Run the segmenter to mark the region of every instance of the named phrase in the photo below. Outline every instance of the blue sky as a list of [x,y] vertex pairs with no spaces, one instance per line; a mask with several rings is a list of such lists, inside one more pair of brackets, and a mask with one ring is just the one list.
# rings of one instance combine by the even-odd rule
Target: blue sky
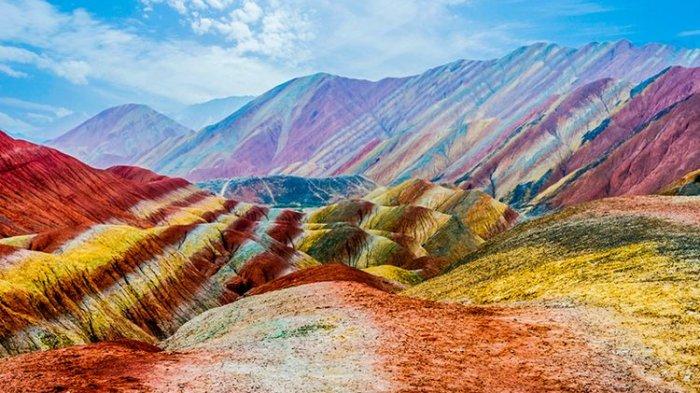
[[0,33],[0,128],[39,139],[48,138],[106,107],[129,102],[145,103],[167,112],[185,105],[225,96],[259,94],[292,77],[320,71],[368,79],[412,74],[460,58],[482,59],[500,56],[522,45],[543,40],[576,47],[588,42],[627,39],[636,44],[658,42],[693,48],[700,47],[700,1],[478,0],[137,0],[108,1],[80,0],[0,0],[0,15],[4,16]]

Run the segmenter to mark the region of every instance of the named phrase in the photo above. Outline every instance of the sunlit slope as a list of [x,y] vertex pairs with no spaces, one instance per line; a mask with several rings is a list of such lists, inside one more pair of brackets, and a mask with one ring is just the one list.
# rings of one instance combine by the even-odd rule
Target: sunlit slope
[[[174,185],[172,191],[150,194],[137,192],[131,200],[115,207],[115,216],[71,227],[48,221],[35,232],[0,239],[0,356],[42,349],[123,338],[152,342],[168,337],[181,325],[201,312],[233,301],[262,285],[289,274],[318,264],[341,263],[387,279],[398,287],[407,287],[439,273],[444,266],[463,257],[483,243],[483,239],[471,230],[470,223],[491,232],[511,225],[509,209],[481,194],[446,188],[419,181],[411,181],[385,192],[393,195],[413,184],[445,194],[432,205],[427,199],[386,201],[386,206],[363,200],[346,200],[309,212],[269,208],[229,200],[200,191],[186,183]],[[73,159],[70,164],[136,191],[173,180],[139,168],[118,167],[105,171],[94,170]],[[63,207],[49,204],[40,199],[30,205],[36,210],[54,208],[59,216]],[[27,173],[26,187],[30,189],[38,175]],[[80,205],[69,207],[72,211],[81,212]],[[39,148],[39,154],[55,153]]]
[[[16,140],[0,133],[1,182],[0,196],[0,356],[71,345],[127,338],[153,343],[174,333],[182,324],[206,310],[226,304],[271,281],[309,267],[337,262],[359,269],[370,268],[369,272],[388,279],[398,287],[405,287],[439,273],[445,265],[463,257],[484,241],[471,228],[469,224],[508,215],[502,205],[481,197],[459,199],[458,209],[448,209],[406,199],[386,206],[363,200],[346,200],[310,212],[270,208],[229,200],[198,189],[184,180],[168,178],[141,168],[121,166],[99,171],[53,149]],[[501,224],[484,226],[491,232],[511,222],[505,219]],[[467,195],[465,191],[444,189],[448,194]],[[425,188],[443,189],[425,182]]]
[[208,203],[181,208],[166,218],[166,224],[148,228],[119,225],[100,225],[78,229],[71,233],[60,230],[27,237],[0,239],[0,316],[0,355],[127,337],[150,342],[169,336],[183,323],[203,311],[232,301],[243,293],[236,284],[243,280],[250,286],[259,285],[290,271],[319,264],[309,256],[280,243],[268,236],[255,234],[256,221],[264,219],[264,210],[254,206],[240,205],[211,196]]
[[[467,191],[440,186],[423,180],[412,179],[390,188],[381,188],[374,191],[361,200],[344,200],[313,211],[306,218],[305,230],[297,247],[322,261],[336,260],[359,268],[383,265],[417,268],[412,262],[419,258],[432,257],[443,258],[449,262],[454,262],[477,248],[488,237],[510,227],[517,217],[516,213],[505,205],[478,191]],[[339,236],[346,240],[338,242]]]
[[697,388],[700,384],[700,241],[700,199],[684,197],[625,197],[607,199],[569,208],[557,214],[522,224],[500,236],[463,260],[450,272],[407,290],[406,295],[428,299],[477,303],[492,303],[532,301],[572,302],[577,305],[603,308],[612,311],[617,317],[625,335],[638,339],[649,349],[664,377]]
[[459,188],[439,185],[420,179],[409,179],[396,186],[388,188],[379,188],[368,195],[366,199],[380,205],[387,206],[413,205],[425,207],[443,213],[452,215],[456,217],[473,232],[481,238],[486,239],[510,227],[519,215],[507,205],[478,190],[463,190]]

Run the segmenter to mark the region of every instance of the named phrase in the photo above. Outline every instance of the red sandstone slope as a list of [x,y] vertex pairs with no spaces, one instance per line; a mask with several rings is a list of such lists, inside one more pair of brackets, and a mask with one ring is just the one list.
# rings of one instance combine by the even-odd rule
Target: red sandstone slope
[[[632,93],[633,97],[624,107],[611,118],[609,124],[591,142],[584,145],[569,159],[564,172],[571,173],[577,169],[585,166],[613,149],[618,145],[634,135],[653,121],[659,120],[669,108],[693,95],[700,92],[700,68],[694,68],[672,67],[649,80],[649,84],[642,91]],[[550,184],[559,179],[557,176],[551,179]]]
[[575,152],[553,176],[548,179],[549,189],[545,190],[538,201],[552,207],[569,205],[610,196],[654,193],[700,165],[700,68],[672,67],[639,87],[640,91],[633,91],[631,99],[618,112],[601,124],[599,133]]
[[118,221],[141,226],[149,223],[131,214],[128,209],[144,199],[152,199],[171,191],[189,185],[186,181],[179,179],[160,179],[144,184],[132,181],[111,171],[98,170],[56,150],[12,138],[0,131],[0,237],[34,233],[67,226],[76,226],[111,221]]
[[694,94],[671,108],[657,119],[653,120],[632,137],[614,150],[597,165],[563,187],[551,201],[554,206],[569,205],[610,196],[651,194],[700,165],[700,94]]
[[171,178],[161,175],[147,169],[133,166],[119,165],[105,169],[105,171],[124,179],[141,183],[149,183],[171,179]]
[[609,351],[607,341],[593,340],[585,324],[586,312],[565,308],[480,306],[476,307],[419,300],[390,294],[353,282],[328,282],[305,285],[255,296],[211,311],[194,319],[165,344],[165,351],[135,342],[104,343],[29,354],[0,360],[0,381],[5,392],[108,392],[112,391],[195,392],[243,392],[284,390],[298,392],[335,391],[390,392],[603,392],[612,391],[661,392],[674,391],[672,387],[652,378],[622,355]]
[[339,281],[357,282],[390,293],[397,292],[400,288],[388,281],[384,279],[343,264],[333,263],[309,268],[288,274],[277,279],[260,286],[256,287],[248,292],[247,295],[257,295],[278,290],[307,284],[320,282]]

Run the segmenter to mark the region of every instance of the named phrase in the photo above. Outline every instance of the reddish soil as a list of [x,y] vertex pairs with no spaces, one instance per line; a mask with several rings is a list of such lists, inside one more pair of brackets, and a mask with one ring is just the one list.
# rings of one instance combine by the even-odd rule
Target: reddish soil
[[434,277],[442,273],[445,268],[450,265],[450,261],[444,258],[429,256],[424,256],[422,257],[416,258],[403,265],[402,268],[408,270],[418,270],[422,278],[426,280]]
[[652,122],[605,157],[603,162],[585,173],[557,194],[552,203],[556,206],[567,206],[608,196],[650,194],[700,166],[700,102],[700,94],[695,94],[671,108],[669,112]]
[[511,392],[516,391],[539,392],[668,391],[663,387],[657,386],[632,371],[632,367],[623,360],[591,345],[579,327],[557,313],[565,310],[528,307],[524,308],[472,307],[456,304],[446,304],[407,298],[376,292],[369,294],[366,290],[349,292],[346,299],[353,305],[372,312],[377,324],[386,335],[378,352],[387,358],[386,365],[394,376],[398,392]]
[[252,289],[246,295],[256,295],[286,288],[319,282],[338,281],[345,281],[361,283],[371,287],[382,291],[392,293],[400,289],[392,283],[381,278],[343,264],[335,263],[333,264],[327,264],[294,272],[265,284]]
[[0,361],[0,391],[7,393],[42,392],[61,392],[82,393],[95,392],[143,392],[148,390],[143,381],[157,362],[177,362],[177,355],[162,353],[159,348],[143,343],[132,341],[119,341],[121,342],[102,343],[86,346],[79,346],[44,352],[31,353]]
[[[372,318],[372,329],[378,329],[380,334],[374,347],[382,363],[372,366],[386,370],[393,392],[541,392],[545,391],[592,392],[626,391],[645,392],[670,391],[669,387],[649,380],[636,368],[601,344],[591,344],[577,319],[566,317],[572,310],[537,307],[510,308],[500,307],[472,307],[411,299],[391,294],[354,282],[314,283],[306,289],[319,296],[317,308],[328,309],[323,297],[339,296],[345,306]],[[185,376],[192,381],[192,391],[255,391],[239,384],[216,365],[222,361],[220,353],[207,351],[164,353],[151,346],[130,342],[119,342],[75,347],[20,356],[0,361],[0,387],[3,392],[83,392],[148,391],[151,386],[166,392]],[[201,372],[221,374],[217,376],[196,377]],[[211,386],[213,380],[222,385]],[[283,299],[288,295],[280,292]]]
[[169,179],[169,178],[144,168],[134,166],[122,165],[117,165],[106,169],[105,171],[125,179],[142,183],[147,183]]

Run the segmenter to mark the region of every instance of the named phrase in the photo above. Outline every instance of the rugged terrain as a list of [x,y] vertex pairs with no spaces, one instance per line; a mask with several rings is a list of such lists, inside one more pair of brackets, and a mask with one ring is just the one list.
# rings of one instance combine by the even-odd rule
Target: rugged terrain
[[[501,58],[487,61],[457,61],[409,78],[388,78],[374,82],[317,74],[289,81],[265,93],[229,117],[138,162],[163,173],[199,180],[255,175],[288,174],[307,176],[331,176],[341,174],[360,174],[380,184],[397,184],[411,177],[459,183],[465,188],[482,188],[500,200],[518,207],[532,206],[538,209],[561,206],[608,196],[651,193],[700,165],[697,155],[697,97],[699,51],[652,44],[638,47],[622,40],[616,43],[593,43],[577,49],[541,44],[523,47]],[[631,152],[654,137],[666,140],[651,146],[634,162],[628,161]],[[669,141],[676,142],[670,149],[664,148]],[[663,170],[652,170],[657,163]]]
[[360,198],[373,190],[377,186],[373,182],[359,175],[351,176],[339,176],[323,178],[308,178],[296,176],[280,175],[261,177],[250,177],[210,180],[197,183],[197,186],[227,198],[252,203],[262,204],[274,207],[317,207],[336,202],[341,199]]
[[417,300],[390,294],[357,283],[327,282],[299,286],[249,297],[198,316],[162,344],[164,350],[140,344],[122,342],[70,348],[20,356],[0,362],[0,376],[8,392],[69,390],[79,392],[131,389],[141,391],[223,392],[354,391],[392,392],[441,391],[674,391],[672,386],[651,378],[638,370],[628,361],[592,339],[578,320],[577,311],[529,307],[476,307]]
[[[226,199],[198,189],[186,182],[134,167],[94,169],[56,151],[3,136],[5,150],[13,151],[1,181],[34,191],[30,206],[53,214],[30,226],[25,215],[6,215],[7,234],[0,241],[0,302],[1,386],[5,392],[104,391],[408,391],[683,391],[697,388],[697,318],[700,200],[686,196],[643,196],[610,198],[576,206],[516,225],[518,213],[483,192],[410,179],[394,187],[379,187],[360,199],[343,199],[323,207],[301,211],[265,207]],[[76,226],[61,213],[81,210],[78,203],[53,203],[68,186],[78,193],[83,177],[99,188],[120,187],[111,198],[110,216],[88,216]],[[14,188],[2,187],[3,212],[12,210]],[[28,187],[52,175],[52,187]],[[80,178],[50,174],[80,172]]]
[[[134,167],[116,167],[105,170],[95,169],[57,151],[2,136],[8,159],[4,160],[0,205],[4,214],[0,272],[0,353],[7,355],[69,345],[124,338],[153,343],[174,333],[181,325],[199,313],[234,300],[254,288],[295,271],[325,263],[339,262],[387,278],[396,286],[405,287],[437,274],[442,267],[466,255],[489,237],[510,227],[518,214],[480,192],[451,189],[415,180],[370,196],[365,200],[344,200],[309,213],[284,209],[275,209],[229,200],[197,189],[184,180],[171,179]],[[400,195],[400,200],[382,197],[386,195]],[[26,213],[35,211],[37,218]]]
[[232,392],[344,391],[413,392],[473,391],[670,392],[700,390],[700,173],[700,51],[651,44],[639,47],[625,41],[572,48],[541,44],[523,47],[498,60],[454,62],[412,77],[365,81],[320,74],[294,79],[258,97],[218,123],[194,132],[145,106],[113,107],[52,142],[67,153],[0,134],[0,391],[5,392]]
[[668,380],[675,380],[691,389],[700,386],[698,339],[700,335],[700,321],[698,317],[700,236],[700,200],[696,197],[637,196],[605,199],[566,209],[561,212],[519,225],[454,265],[451,271],[406,291],[405,295],[427,299],[473,304],[505,305],[516,304],[555,308],[573,308],[586,314],[592,327],[600,329],[600,340],[613,342],[618,348]]

